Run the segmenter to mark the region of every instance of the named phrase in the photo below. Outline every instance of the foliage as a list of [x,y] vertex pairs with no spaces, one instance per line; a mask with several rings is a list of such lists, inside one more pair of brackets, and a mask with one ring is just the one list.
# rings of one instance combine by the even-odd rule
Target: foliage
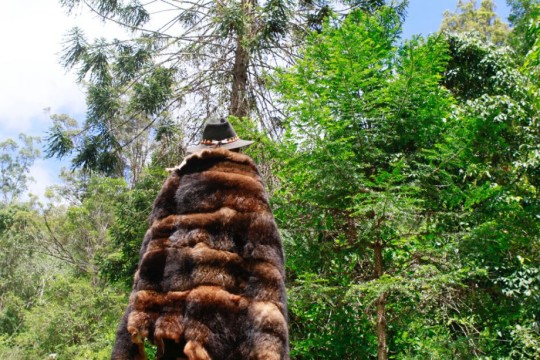
[[[425,210],[426,181],[432,180],[432,171],[423,164],[423,151],[440,142],[453,101],[448,91],[439,85],[448,59],[444,38],[415,39],[398,48],[394,45],[399,34],[399,24],[392,10],[388,9],[371,16],[358,12],[337,25],[329,24],[323,32],[309,39],[303,57],[293,69],[282,74],[277,85],[290,113],[286,142],[282,148],[283,166],[278,172],[283,185],[277,199],[281,206],[276,215],[282,223],[288,253],[295,255],[288,262],[292,308],[293,352],[300,358],[320,358],[320,352],[327,358],[368,358],[378,354],[374,327],[383,332],[403,334],[410,323],[419,321],[407,317],[419,300],[420,291],[424,292],[424,308],[433,309],[460,285],[459,264],[444,265],[449,259],[450,243],[441,250],[442,236],[434,226],[434,218]],[[411,350],[411,341],[421,338],[433,344],[426,354],[439,347],[441,357],[452,353],[445,349],[444,327],[427,339],[419,323],[415,333],[408,333],[410,341],[398,343],[391,339],[391,349],[399,343],[401,354]],[[328,323],[328,330],[317,331],[309,327],[310,321]],[[344,325],[350,329],[347,333],[351,343],[334,331]],[[378,314],[389,318],[388,330],[377,322]],[[383,265],[377,263],[377,248],[382,248]],[[442,310],[438,316],[449,319],[449,311]],[[455,299],[447,300],[452,307]],[[379,274],[379,264],[384,272]]]
[[[244,151],[256,160],[266,183],[285,246],[292,359],[301,359],[534,359],[540,357],[540,246],[539,199],[540,171],[538,79],[538,3],[531,0],[512,0],[510,48],[501,45],[504,26],[493,14],[493,2],[459,2],[456,14],[447,14],[442,28],[454,26],[448,31],[425,38],[399,39],[404,7],[387,7],[382,0],[348,3],[354,10],[332,2],[264,3],[247,12],[236,2],[212,4],[216,21],[209,29],[208,37],[221,42],[190,44],[180,30],[205,26],[193,8],[174,9],[178,23],[158,33],[149,28],[150,3],[87,0],[99,14],[135,29],[133,40],[89,43],[78,29],[71,33],[64,59],[88,85],[89,107],[86,121],[82,126],[66,115],[53,115],[47,150],[50,155],[75,154],[74,161],[89,171],[63,171],[64,184],[48,189],[49,205],[20,201],[28,182],[28,170],[36,156],[35,139],[22,136],[22,146],[11,140],[0,143],[3,195],[0,218],[0,358],[109,359],[114,333],[124,307],[153,201],[166,175],[163,169],[182,162],[184,142],[192,139],[196,127],[178,126],[175,110],[191,103],[200,108],[179,121],[210,115],[231,91],[231,62],[224,71],[218,61],[234,55],[222,50],[250,31],[251,17],[267,16],[261,24],[267,27],[256,38],[244,37],[240,44],[249,52],[251,72],[268,60],[271,52],[287,51],[296,56],[294,66],[286,65],[275,73],[262,70],[248,79],[251,96],[271,94],[265,101],[279,100],[277,113],[253,106],[248,116],[229,116],[240,137],[256,141]],[[485,29],[472,36],[473,20],[483,19]],[[298,5],[301,12],[293,19],[277,10],[290,11]],[[70,11],[83,2],[62,0]],[[185,60],[195,68],[181,68],[175,60]],[[195,83],[196,70],[209,76]],[[199,102],[187,92],[198,89]],[[203,84],[213,84],[206,94],[202,91]]]
[[533,47],[538,37],[538,32],[534,30],[538,27],[537,21],[538,19],[540,2],[537,0],[506,0],[511,10],[508,20],[512,26],[512,30],[509,41],[511,45],[516,52],[516,60],[521,62]]
[[9,309],[5,301],[13,295],[25,301],[21,302],[26,306],[32,304],[34,297],[40,292],[41,284],[35,280],[45,272],[44,266],[36,266],[33,261],[40,256],[34,252],[33,242],[28,229],[34,225],[36,213],[27,203],[0,207],[0,246],[2,250],[0,254],[0,308],[3,313],[1,323],[6,326],[1,329],[2,332],[12,333],[17,322],[18,315],[13,312],[15,308]]
[[37,304],[23,313],[24,320],[20,325],[21,327],[16,335],[4,340],[0,345],[0,353],[6,351],[6,345],[25,354],[20,358],[43,358],[55,353],[57,359],[105,359],[109,357],[113,342],[116,324],[123,310],[122,303],[125,299],[124,295],[116,295],[113,288],[92,284],[88,280],[67,275],[59,275],[47,281],[42,296]]
[[2,250],[0,254],[0,335],[0,358],[20,359],[41,358],[54,355],[59,359],[108,359],[114,336],[114,331],[125,301],[125,295],[117,296],[115,290],[99,281],[95,264],[95,254],[108,240],[106,233],[110,220],[111,206],[117,193],[125,190],[125,183],[114,179],[100,178],[83,179],[69,176],[67,185],[50,191],[51,195],[63,195],[64,205],[52,204],[46,209],[34,207],[23,202],[0,207],[0,243]]
[[460,100],[469,100],[476,99],[484,95],[502,95],[507,94],[511,96],[522,91],[517,85],[522,85],[515,79],[522,76],[518,71],[510,52],[506,49],[485,42],[473,35],[457,35],[447,35],[451,59],[448,64],[443,81],[444,85]]
[[101,249],[99,256],[100,272],[102,276],[110,281],[123,283],[128,289],[131,285],[137,265],[141,244],[149,225],[148,220],[154,200],[157,195],[166,176],[163,170],[159,168],[149,168],[135,188],[122,194],[114,206],[115,223],[111,227],[109,232],[111,239],[106,248]]
[[[297,49],[310,29],[317,29],[330,14],[347,14],[350,9],[359,8],[371,13],[387,2],[393,4],[403,15],[407,1],[362,0],[350,2],[345,7],[341,1],[298,1],[276,0],[260,2],[252,0],[209,3],[202,1],[156,1],[141,3],[137,1],[82,0],[60,0],[61,4],[70,12],[77,8],[83,8],[96,14],[103,20],[120,26],[130,31],[129,39],[87,39],[82,29],[74,28],[67,34],[62,58],[63,66],[78,73],[79,81],[87,87],[88,112],[84,124],[74,132],[64,124],[56,124],[50,129],[48,155],[61,157],[73,154],[73,167],[98,171],[106,175],[120,176],[126,168],[139,174],[142,169],[141,160],[146,159],[149,139],[172,123],[184,137],[177,139],[181,148],[194,139],[203,121],[212,117],[229,115],[241,118],[250,117],[275,140],[278,136],[281,111],[272,92],[268,90],[266,78],[278,66],[293,63]],[[127,147],[140,156],[139,161],[125,157]]]
[[[538,255],[537,190],[536,144],[537,120],[534,93],[508,51],[470,36],[450,35],[415,40],[395,49],[396,32],[392,32],[392,22],[383,11],[373,17],[351,16],[342,23],[330,23],[322,32],[308,40],[304,56],[292,70],[283,72],[277,84],[290,114],[285,143],[281,146],[283,166],[277,171],[282,186],[275,196],[288,255],[293,351],[299,359],[324,352],[326,358],[374,358],[385,337],[373,336],[386,328],[390,357],[409,358],[534,357],[538,322],[536,300],[528,301],[535,288]],[[328,324],[328,329],[339,329],[344,322],[341,311],[347,311],[350,333],[365,353],[338,336],[339,330],[327,331],[320,324]],[[516,258],[531,261],[528,275],[520,271]],[[383,273],[378,272],[377,248],[381,248]],[[524,285],[523,292],[511,289],[519,283]],[[379,315],[386,316],[387,326],[381,325]],[[313,318],[319,329],[309,327]]]
[[42,220],[31,229],[26,230],[34,237],[36,246],[41,252],[71,265],[80,273],[95,277],[98,273],[98,268],[96,262],[96,256],[109,244],[109,228],[115,223],[114,208],[118,200],[127,189],[124,179],[96,177],[85,178],[81,179],[76,177],[67,177],[65,186],[50,190],[50,196],[54,196],[55,191],[65,196],[70,192],[77,192],[70,197],[76,200],[68,206],[49,206],[43,213]]
[[451,34],[462,33],[474,33],[482,39],[496,45],[502,45],[506,43],[509,33],[508,25],[503,22],[495,13],[495,4],[493,0],[481,0],[479,8],[476,7],[477,0],[458,0],[457,5],[457,10],[453,13],[446,11],[443,15],[443,19],[440,30]]
[[537,258],[539,234],[535,216],[537,209],[537,168],[528,160],[536,157],[537,110],[534,99],[536,90],[527,82],[527,77],[520,73],[508,49],[482,44],[475,38],[449,37],[452,59],[447,70],[446,84],[462,101],[449,120],[449,129],[444,143],[440,144],[437,151],[431,151],[430,158],[437,152],[436,168],[445,181],[444,188],[437,192],[438,198],[433,206],[438,208],[442,202],[454,218],[446,217],[444,225],[452,232],[464,267],[480,270],[476,275],[470,274],[467,281],[468,285],[461,296],[469,308],[465,313],[467,320],[462,319],[460,329],[475,346],[470,349],[476,357],[485,354],[495,358],[516,357],[521,351],[516,331],[510,330],[524,324],[537,323],[537,308],[526,300],[526,296],[520,296],[501,287],[501,279],[509,276],[509,270],[516,271],[519,266],[516,260],[522,257]]
[[91,282],[86,278],[76,278],[68,271],[63,263],[42,255],[40,251],[43,245],[37,246],[32,235],[33,229],[39,221],[39,213],[27,205],[20,204],[3,208],[0,212],[0,240],[3,250],[0,256],[2,281],[0,285],[0,357],[14,359],[42,358],[52,353],[60,354],[59,358],[71,359],[106,358],[113,339],[114,328],[119,315],[119,303],[125,296],[113,295],[112,289]]
[[30,168],[33,164],[34,160],[39,157],[40,153],[38,149],[34,146],[39,140],[38,138],[20,134],[19,139],[22,145],[18,144],[15,140],[10,139],[0,142],[0,188],[2,196],[0,200],[2,204],[9,204],[18,200],[19,196],[25,192],[28,188],[28,183],[33,180],[29,172]]
[[526,73],[530,74],[529,79],[538,87],[538,79],[540,60],[540,2],[536,1],[524,1],[523,3],[515,4],[513,8],[514,21],[516,21],[515,40],[515,46],[519,55],[521,55],[520,63],[522,63]]
[[[145,167],[151,163],[152,155],[164,162],[169,158],[183,154],[182,144],[183,140],[183,133],[173,124],[169,113],[165,112],[157,119],[148,124],[148,117],[132,111],[123,99],[113,99],[116,95],[105,93],[98,94],[97,87],[94,94],[92,89],[88,90],[95,96],[86,121],[82,127],[73,119],[66,115],[52,115],[53,124],[48,133],[46,153],[47,157],[55,157],[62,158],[74,154],[71,160],[73,169],[79,169],[88,174],[93,171],[103,175],[126,178],[131,188],[138,181]],[[145,101],[138,99],[133,101],[139,106]],[[153,83],[153,87],[159,86]]]

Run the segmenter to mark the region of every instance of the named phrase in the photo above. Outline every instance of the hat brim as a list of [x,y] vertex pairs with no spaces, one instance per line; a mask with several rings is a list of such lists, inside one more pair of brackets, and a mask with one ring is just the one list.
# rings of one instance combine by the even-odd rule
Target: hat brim
[[229,149],[233,149],[248,146],[255,142],[253,141],[239,139],[235,141],[230,143],[219,145],[220,146],[214,145],[207,145],[201,144],[187,147],[187,153],[194,153],[201,150],[206,149],[218,148]]

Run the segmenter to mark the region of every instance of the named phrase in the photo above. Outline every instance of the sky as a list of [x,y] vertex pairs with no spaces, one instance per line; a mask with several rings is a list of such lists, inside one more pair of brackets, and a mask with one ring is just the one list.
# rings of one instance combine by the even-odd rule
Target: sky
[[[80,26],[89,38],[114,36],[125,39],[128,35],[116,26],[105,24],[93,15],[77,11],[69,16],[59,5],[59,0],[22,0],[5,2],[0,13],[0,44],[2,49],[0,59],[0,142],[10,138],[17,138],[20,133],[43,137],[51,123],[49,113],[65,113],[82,122],[86,111],[84,88],[77,84],[75,75],[63,69],[59,63],[63,40],[67,31],[75,26]],[[409,38],[415,34],[426,35],[438,31],[444,10],[455,10],[457,0],[410,0],[406,21],[403,30],[403,38]],[[59,182],[58,175],[61,167],[69,164],[52,159],[38,159],[30,171],[36,182],[30,185],[32,193],[42,198],[46,187]],[[506,21],[509,11],[504,0],[496,0],[498,15]]]

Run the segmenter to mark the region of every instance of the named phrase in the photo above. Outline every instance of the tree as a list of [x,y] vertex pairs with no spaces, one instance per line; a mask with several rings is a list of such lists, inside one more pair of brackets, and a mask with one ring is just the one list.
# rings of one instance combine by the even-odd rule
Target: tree
[[[61,261],[73,268],[74,273],[87,276],[95,282],[99,281],[99,274],[98,257],[110,242],[109,231],[115,222],[114,209],[121,196],[127,191],[126,182],[122,179],[104,178],[95,176],[81,179],[76,175],[72,177],[65,173],[64,178],[67,184],[49,189],[49,195],[53,198],[55,193],[60,194],[60,198],[66,201],[69,197],[76,200],[66,206],[50,204],[48,208],[44,209],[42,218],[34,227],[26,230],[35,239],[34,244],[36,250]],[[70,197],[65,196],[70,192],[74,193]]]
[[[538,334],[535,330],[537,308],[524,293],[537,286],[530,274],[535,273],[539,263],[518,260],[537,258],[538,229],[532,216],[537,210],[537,143],[534,139],[537,132],[536,90],[528,80],[528,76],[520,72],[512,52],[471,35],[455,34],[447,37],[450,59],[444,73],[443,83],[455,96],[458,101],[448,120],[444,140],[426,153],[435,175],[428,183],[430,192],[424,203],[430,212],[440,212],[437,222],[438,231],[446,235],[455,251],[460,254],[454,261],[461,270],[462,287],[459,301],[466,303],[466,309],[458,305],[459,312],[450,312],[449,322],[453,328],[453,338],[467,340],[463,354],[489,354],[495,357],[535,358],[530,345],[537,342]],[[517,273],[523,275],[524,288],[520,292],[515,289]],[[522,269],[525,263],[528,275]],[[511,284],[510,289],[503,284]]]
[[38,138],[20,134],[19,139],[22,143],[22,146],[12,139],[8,139],[0,143],[0,187],[2,195],[1,202],[5,205],[12,203],[18,200],[20,196],[28,189],[28,182],[32,180],[30,173],[30,169],[35,159],[39,157],[40,152],[35,147],[35,143],[39,141]]
[[[538,111],[535,100],[536,90],[529,82],[526,74],[520,73],[512,55],[507,49],[500,49],[471,38],[458,37],[457,42],[462,54],[466,54],[468,71],[475,73],[481,68],[491,68],[497,71],[484,71],[482,80],[487,86],[465,99],[461,110],[456,114],[459,119],[448,138],[452,139],[443,149],[442,155],[447,165],[443,166],[454,179],[449,189],[454,189],[453,199],[463,199],[454,203],[461,207],[462,216],[459,222],[466,225],[466,235],[462,236],[460,250],[466,263],[472,268],[484,269],[484,274],[470,279],[476,288],[467,298],[473,311],[480,316],[468,325],[477,335],[477,348],[496,356],[535,357],[528,347],[528,338],[539,340],[539,333],[534,330],[538,320],[535,314],[539,309],[526,292],[538,286],[531,274],[537,272],[539,262],[519,259],[534,259],[538,258],[539,230],[533,215],[538,210],[538,170],[537,161]],[[511,343],[512,347],[504,346],[504,342],[490,341],[488,333],[496,331]],[[524,287],[516,291],[516,274],[521,274]],[[529,329],[522,333],[516,329]],[[463,60],[466,56],[457,56]]]
[[[128,3],[104,0],[83,1],[77,0],[66,0],[61,3],[72,12],[77,5],[83,5],[104,19],[118,24],[132,31],[134,38],[124,41],[99,39],[92,44],[87,41],[80,29],[74,29],[69,33],[63,58],[67,69],[77,68],[81,81],[86,78],[89,82],[87,119],[77,147],[74,165],[89,169],[98,169],[110,174],[120,165],[115,156],[129,143],[150,130],[163,134],[161,127],[168,124],[171,111],[193,130],[200,126],[200,120],[213,116],[224,103],[229,105],[229,114],[242,117],[257,111],[262,114],[265,108],[271,105],[271,98],[261,86],[265,69],[279,61],[288,61],[291,45],[282,41],[289,31],[290,5],[280,0],[258,5],[255,1],[227,2],[213,4],[202,2],[155,2],[145,5],[135,1]],[[50,155],[65,155],[75,147],[65,128],[55,127],[51,134]],[[127,127],[133,129],[127,138],[120,138],[115,131]],[[270,127],[271,112],[266,112],[265,125]],[[174,112],[176,107],[184,107],[184,112]],[[158,14],[172,14],[169,19]]]
[[110,239],[106,247],[100,249],[98,261],[101,277],[113,283],[119,283],[129,288],[133,282],[133,275],[137,268],[142,240],[149,226],[148,219],[155,198],[161,187],[166,175],[162,168],[157,166],[147,169],[135,187],[124,193],[119,197],[113,208],[115,221],[111,225],[108,232]]
[[71,174],[67,185],[48,190],[48,195],[61,195],[61,203],[49,203],[47,209],[39,208],[34,205],[21,202],[0,206],[0,320],[0,358],[20,359],[49,357],[54,354],[61,358],[104,358],[109,356],[116,326],[125,298],[99,278],[96,257],[109,242],[108,229],[113,221],[112,207],[119,192],[126,191],[124,180],[84,178]]
[[456,11],[452,13],[446,10],[443,16],[443,21],[440,30],[444,32],[455,33],[460,33],[473,32],[478,33],[482,40],[486,40],[494,44],[499,45],[506,43],[509,33],[509,27],[495,14],[495,5],[493,0],[482,0],[478,9],[476,6],[477,0],[458,0]]
[[[353,12],[342,22],[329,22],[320,34],[310,36],[301,60],[292,69],[281,74],[277,86],[289,111],[286,136],[282,157],[284,164],[278,172],[283,185],[276,200],[280,206],[276,216],[283,221],[284,235],[288,253],[295,255],[289,259],[290,292],[292,313],[293,352],[302,358],[367,358],[376,354],[379,359],[389,358],[389,345],[397,343],[389,334],[398,331],[392,320],[407,312],[407,307],[399,304],[412,304],[419,287],[437,285],[432,297],[438,300],[445,289],[453,287],[446,278],[456,270],[439,266],[442,256],[437,248],[431,217],[422,205],[423,189],[418,172],[428,171],[420,161],[423,150],[432,147],[439,141],[446,117],[450,115],[451,95],[439,85],[446,63],[446,45],[442,38],[416,39],[400,48],[394,47],[400,32],[400,21],[394,10],[387,8],[370,16],[362,12]],[[321,323],[328,324],[319,331]]]
[[112,287],[93,283],[82,277],[74,277],[69,274],[59,273],[47,279],[39,299],[34,306],[24,309],[24,319],[20,324],[20,330],[10,338],[6,347],[0,342],[0,356],[11,359],[46,358],[51,357],[77,359],[106,359],[110,356],[117,320],[121,317],[122,307],[125,297]]
[[392,20],[379,14],[372,18],[359,16],[332,22],[318,35],[310,39],[300,62],[279,76],[278,86],[288,111],[286,139],[281,150],[283,166],[277,170],[281,183],[275,198],[277,218],[281,220],[288,255],[293,352],[302,358],[360,358],[393,356],[408,358],[464,358],[485,356],[535,358],[539,336],[535,292],[537,288],[539,227],[534,217],[538,210],[538,120],[534,87],[519,70],[509,50],[469,35],[438,35],[425,40],[417,39],[396,49],[393,44],[397,36]]
[[44,270],[42,266],[35,266],[36,255],[33,249],[32,238],[27,230],[33,225],[37,215],[36,211],[27,204],[13,204],[6,206],[0,206],[0,244],[2,248],[0,255],[0,311],[2,311],[0,332],[10,333],[14,332],[20,319],[20,310],[14,309],[17,316],[8,316],[10,312],[8,308],[10,293],[19,299],[26,306],[38,292],[41,284],[35,279],[40,277]]
[[[168,126],[173,118],[183,135],[178,141],[193,141],[203,121],[210,117],[230,115],[240,118],[251,115],[272,138],[279,135],[280,112],[273,95],[266,87],[267,77],[276,65],[292,64],[299,41],[310,26],[316,27],[319,22],[341,5],[324,2],[301,1],[298,5],[282,0],[275,0],[259,3],[255,0],[229,1],[214,3],[207,2],[161,1],[144,4],[137,1],[83,0],[61,0],[62,4],[70,11],[81,5],[107,21],[115,23],[131,31],[133,38],[125,40],[98,39],[91,43],[86,39],[82,30],[77,28],[69,32],[62,60],[65,66],[78,72],[80,81],[88,84],[87,96],[88,112],[84,126],[76,132],[70,132],[67,127],[54,125],[49,135],[49,156],[63,156],[75,151],[74,166],[89,170],[93,169],[118,176],[123,166],[121,154],[130,143],[147,132],[163,133],[162,128]],[[382,4],[381,0],[361,0],[350,5],[371,11]]]
[[533,47],[538,37],[538,35],[533,29],[538,26],[538,19],[540,12],[540,2],[537,0],[506,0],[510,8],[510,14],[508,19],[512,27],[509,42],[516,51],[517,53],[516,60],[520,62],[522,61]]

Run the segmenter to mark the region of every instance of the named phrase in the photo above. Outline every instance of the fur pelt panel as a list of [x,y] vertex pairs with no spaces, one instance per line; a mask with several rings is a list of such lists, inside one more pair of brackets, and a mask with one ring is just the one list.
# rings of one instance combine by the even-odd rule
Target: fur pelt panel
[[181,165],[173,169],[156,199],[150,219],[151,225],[144,238],[129,304],[118,330],[112,359],[145,359],[144,344],[145,338],[158,346],[158,359],[220,360],[288,360],[288,336],[286,316],[286,297],[284,283],[284,257],[281,240],[269,205],[264,186],[254,163],[248,156],[222,149],[203,150],[187,157]]

